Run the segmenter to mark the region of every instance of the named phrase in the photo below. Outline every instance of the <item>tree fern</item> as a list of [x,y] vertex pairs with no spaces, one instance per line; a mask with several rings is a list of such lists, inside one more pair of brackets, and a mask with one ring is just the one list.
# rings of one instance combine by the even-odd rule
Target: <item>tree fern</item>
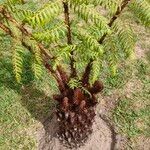
[[[145,26],[149,27],[150,19],[150,4],[148,0],[68,0],[55,0],[47,1],[43,4],[39,2],[35,3],[30,7],[31,1],[3,0],[0,4],[0,29],[10,36],[14,42],[13,53],[13,61],[14,71],[17,81],[20,82],[22,73],[24,48],[28,49],[32,56],[32,69],[36,78],[40,79],[43,73],[44,68],[52,75],[57,82],[57,85],[60,92],[58,95],[54,95],[54,99],[58,102],[56,114],[59,121],[59,125],[58,136],[63,139],[72,147],[77,146],[77,143],[82,143],[85,139],[92,131],[92,125],[95,114],[94,106],[96,106],[97,102],[95,95],[103,89],[103,84],[98,80],[104,68],[109,69],[112,76],[116,76],[118,64],[126,59],[134,56],[134,49],[136,42],[136,37],[129,23],[119,18],[123,12],[126,15],[125,11],[130,10]],[[77,131],[73,129],[77,127]]]

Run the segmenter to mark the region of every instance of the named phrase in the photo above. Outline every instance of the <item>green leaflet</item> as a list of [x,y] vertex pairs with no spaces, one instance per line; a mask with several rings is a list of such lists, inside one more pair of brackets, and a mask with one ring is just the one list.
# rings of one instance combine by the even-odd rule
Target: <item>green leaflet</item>
[[21,79],[23,64],[23,57],[24,49],[21,44],[20,42],[16,41],[14,42],[13,51],[12,61],[13,63],[14,71],[17,82],[20,83]]
[[51,21],[60,14],[62,10],[62,6],[60,1],[58,0],[54,2],[50,2],[44,5],[43,8],[42,8],[36,12],[35,13],[32,17],[28,18],[28,23],[34,27],[38,26],[42,26],[47,23]]
[[92,73],[90,75],[90,80],[89,81],[91,85],[94,84],[95,81],[99,79],[100,73],[102,67],[102,63],[99,59],[95,59],[93,62],[92,69]]
[[56,54],[55,53],[56,58],[54,59],[53,68],[55,71],[58,65],[63,65],[61,64],[65,62],[65,61],[69,60],[69,59],[71,55],[71,53],[70,55],[71,51],[75,50],[76,46],[77,45],[69,45],[65,46],[63,48],[59,48]]
[[73,6],[74,12],[76,12],[78,15],[80,17],[86,21],[86,22],[90,22],[91,20],[98,28],[99,26],[100,31],[101,29],[105,30],[108,30],[109,32],[109,28],[107,24],[108,24],[108,20],[97,12],[95,11],[94,7],[89,6],[84,4],[80,5],[77,5]]
[[91,51],[91,55],[93,58],[100,57],[103,53],[103,47],[99,44],[95,38],[86,32],[85,31],[85,30],[80,29],[80,31],[76,32],[78,31],[73,31],[74,36],[75,35],[82,41],[86,44],[86,48],[87,46]]
[[125,23],[123,23],[119,20],[113,25],[112,29],[113,27],[114,32],[118,37],[118,43],[121,47],[123,51],[124,50],[125,53],[127,58],[130,57],[134,56],[133,55],[134,50],[136,42],[136,37],[133,31],[130,27],[129,25],[125,25]]
[[52,29],[48,30],[49,29],[42,31],[44,32],[39,32],[39,31],[33,35],[37,40],[42,41],[48,41],[46,42],[51,43],[56,42],[62,38],[64,38],[66,34],[66,27],[64,23],[62,23],[58,25],[55,25]]

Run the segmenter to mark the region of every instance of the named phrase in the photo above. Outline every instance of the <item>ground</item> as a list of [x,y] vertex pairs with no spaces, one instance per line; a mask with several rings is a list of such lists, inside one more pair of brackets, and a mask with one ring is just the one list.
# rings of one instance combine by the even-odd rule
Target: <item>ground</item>
[[[115,127],[115,130],[122,136],[125,141],[125,143],[121,149],[146,150],[150,150],[150,50],[150,42],[149,40],[150,36],[150,32],[146,29],[138,24],[133,24],[135,30],[138,35],[138,41],[136,48],[136,60],[133,61],[125,65],[123,64],[120,68],[116,77],[112,77],[106,76],[100,80],[105,80],[105,89],[102,94],[98,95],[99,102],[106,113]],[[3,150],[9,149],[10,150],[29,150],[33,150],[37,149],[38,144],[37,142],[40,136],[37,131],[43,126],[42,124],[50,115],[55,107],[55,103],[51,100],[51,94],[57,91],[57,87],[55,86],[53,78],[48,78],[45,72],[43,78],[39,81],[33,80],[33,76],[30,72],[30,68],[25,64],[27,70],[24,74],[23,81],[23,85],[15,83],[15,79],[12,72],[12,66],[10,58],[8,52],[10,48],[8,45],[8,38],[1,40],[0,55],[0,123],[0,149]]]

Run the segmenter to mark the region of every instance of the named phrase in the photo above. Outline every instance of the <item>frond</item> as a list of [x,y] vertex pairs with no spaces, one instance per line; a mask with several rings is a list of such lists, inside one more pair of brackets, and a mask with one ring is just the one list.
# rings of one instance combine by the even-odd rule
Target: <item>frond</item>
[[33,53],[33,62],[32,67],[35,77],[35,78],[40,79],[42,75],[43,70],[42,72],[42,65],[43,67],[42,63],[42,59],[41,56],[42,58],[41,52],[39,48],[35,42],[36,41],[32,41],[31,39],[31,46]]
[[129,7],[133,13],[134,13],[138,20],[139,20],[146,26],[150,27],[150,3],[145,0],[134,0],[133,3],[130,4]]
[[123,56],[121,56],[123,52],[124,54],[124,52],[121,47],[119,41],[118,36],[113,33],[112,34],[112,35],[107,38],[104,42],[104,46],[105,52],[103,59],[104,60],[107,62],[108,66],[107,66],[112,76],[115,76],[117,69],[116,67],[118,63],[119,59],[123,58],[121,57]]
[[17,82],[20,82],[21,80],[22,71],[23,65],[23,57],[24,49],[21,44],[21,43],[17,41],[17,43],[15,40],[14,44],[13,51],[12,63],[13,62],[14,71]]
[[99,77],[102,67],[102,61],[101,63],[100,58],[99,60],[98,58],[94,60],[93,63],[92,67],[92,71],[90,75],[90,81],[89,82],[91,85],[94,84],[95,81],[99,79]]
[[108,33],[108,30],[99,30],[99,28],[95,26],[89,26],[88,28],[87,26],[87,31],[89,31],[90,35],[92,35],[95,39],[99,40],[102,36],[106,34],[110,34],[111,33],[111,29]]
[[6,21],[3,22],[5,22],[8,27],[9,27],[11,31],[14,36],[15,37],[19,39],[21,38],[22,34],[21,32],[12,22],[4,20]]
[[119,6],[120,8],[122,1],[123,0],[70,0],[72,4],[73,2],[75,6],[76,5],[82,5],[83,4],[88,5],[101,6],[106,9],[106,10],[110,13],[108,14],[112,16],[117,10]]
[[113,26],[114,34],[117,34],[118,38],[118,43],[120,46],[122,50],[124,50],[125,53],[127,58],[129,57],[132,58],[134,53],[134,49],[136,42],[136,37],[133,31],[130,27],[129,25],[125,25],[125,24],[118,20]]
[[59,15],[60,14],[62,10],[62,6],[60,1],[58,0],[54,1],[56,2],[50,2],[44,5],[43,8],[42,8],[36,12],[35,13],[32,17],[28,19],[28,23],[34,27],[43,25],[49,22]]
[[43,70],[42,65],[37,62],[36,59],[37,58],[33,58],[32,69],[36,79],[40,79],[42,76]]
[[33,61],[32,65],[32,69],[34,73],[35,77],[35,78],[40,79],[42,75],[43,71],[43,63],[41,51],[38,46],[36,41],[32,39],[25,37],[24,38],[24,42],[28,44],[27,45],[31,48],[32,56],[32,63]]

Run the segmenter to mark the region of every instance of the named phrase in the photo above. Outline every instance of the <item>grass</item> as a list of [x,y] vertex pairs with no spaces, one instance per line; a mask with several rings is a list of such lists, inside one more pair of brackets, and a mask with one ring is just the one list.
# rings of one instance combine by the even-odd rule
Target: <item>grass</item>
[[[58,90],[54,82],[53,78],[48,77],[44,71],[43,74],[43,78],[39,81],[34,80],[33,75],[30,71],[30,69],[25,61],[26,70],[23,76],[23,84],[16,84],[12,69],[11,58],[9,54],[9,50],[11,49],[11,43],[8,37],[4,39],[0,39],[1,46],[0,49],[0,149],[3,150],[9,149],[7,150],[33,150],[37,149],[37,142],[35,136],[36,129],[42,126],[41,122],[50,114],[52,109],[55,105],[51,99],[51,94]],[[139,137],[150,138],[150,100],[150,59],[150,55],[147,49],[150,48],[149,42],[147,40],[149,35],[146,30],[142,27],[138,25],[134,25],[137,32],[140,30],[143,32],[138,34],[138,39],[141,39],[140,44],[142,49],[146,51],[145,57],[133,63],[132,65],[123,67],[118,71],[117,75],[113,78],[109,76],[105,77],[105,87],[104,95],[109,95],[113,94],[114,90],[118,90],[121,96],[115,109],[114,109],[112,114],[114,122],[118,128],[118,132],[126,136],[130,140],[132,149],[136,149],[138,144],[136,140]],[[131,79],[138,81],[130,91],[128,91],[129,96],[127,95],[126,88],[126,84],[129,82],[133,83]],[[141,83],[139,88],[138,82]]]
[[[147,65],[141,61],[137,63],[138,65],[139,66],[136,65],[137,70],[137,74],[136,74],[138,78],[141,81],[142,85],[141,89],[133,92],[131,92],[131,94],[130,98],[127,98],[125,93],[122,93],[122,97],[120,98],[116,107],[113,111],[113,118],[114,122],[118,128],[118,132],[119,132],[124,135],[128,138],[131,145],[130,146],[131,149],[137,149],[138,145],[142,144],[143,141],[137,141],[138,138],[141,137],[145,140],[144,141],[148,140],[150,137],[150,78],[149,73],[150,75],[150,68],[148,63]],[[147,144],[147,148],[149,147]]]
[[[54,104],[50,96],[53,92],[57,90],[56,86],[55,86],[53,78],[48,78],[45,72],[43,78],[38,81],[34,80],[33,75],[28,67],[27,63],[25,62],[26,71],[24,73],[22,83],[24,84],[17,84],[15,80],[12,68],[11,57],[9,51],[11,51],[11,44],[9,38],[5,37],[1,42],[0,53],[1,51],[0,60],[0,150],[20,150],[18,149],[28,150],[37,149],[37,143],[35,137],[32,136],[36,130],[37,126],[38,126],[38,122],[42,122],[42,119],[46,118],[51,112],[52,108]],[[51,86],[54,89],[50,89]]]
[[[131,89],[129,90],[125,88],[129,88],[123,85],[119,91],[120,93],[120,99],[119,97],[118,103],[112,114],[114,122],[117,127],[118,131],[119,132],[123,135],[125,135],[129,141],[129,145],[126,147],[130,149],[137,150],[135,149],[142,150],[149,149],[150,147],[150,143],[145,141],[149,141],[150,137],[150,61],[149,48],[150,50],[149,39],[150,35],[148,30],[146,29],[144,32],[144,28],[139,26],[140,25],[135,25],[135,30],[140,31],[142,31],[138,34],[138,38],[140,39],[139,43],[141,56],[140,58],[139,53],[137,57],[139,57],[135,63],[131,65],[132,69],[132,74],[128,75],[130,76],[124,76],[125,81],[121,81],[124,82],[129,82],[130,85],[131,83]],[[134,85],[132,85],[132,80],[136,80],[135,81]],[[142,148],[141,145],[145,145]],[[128,94],[126,91],[128,90]]]

